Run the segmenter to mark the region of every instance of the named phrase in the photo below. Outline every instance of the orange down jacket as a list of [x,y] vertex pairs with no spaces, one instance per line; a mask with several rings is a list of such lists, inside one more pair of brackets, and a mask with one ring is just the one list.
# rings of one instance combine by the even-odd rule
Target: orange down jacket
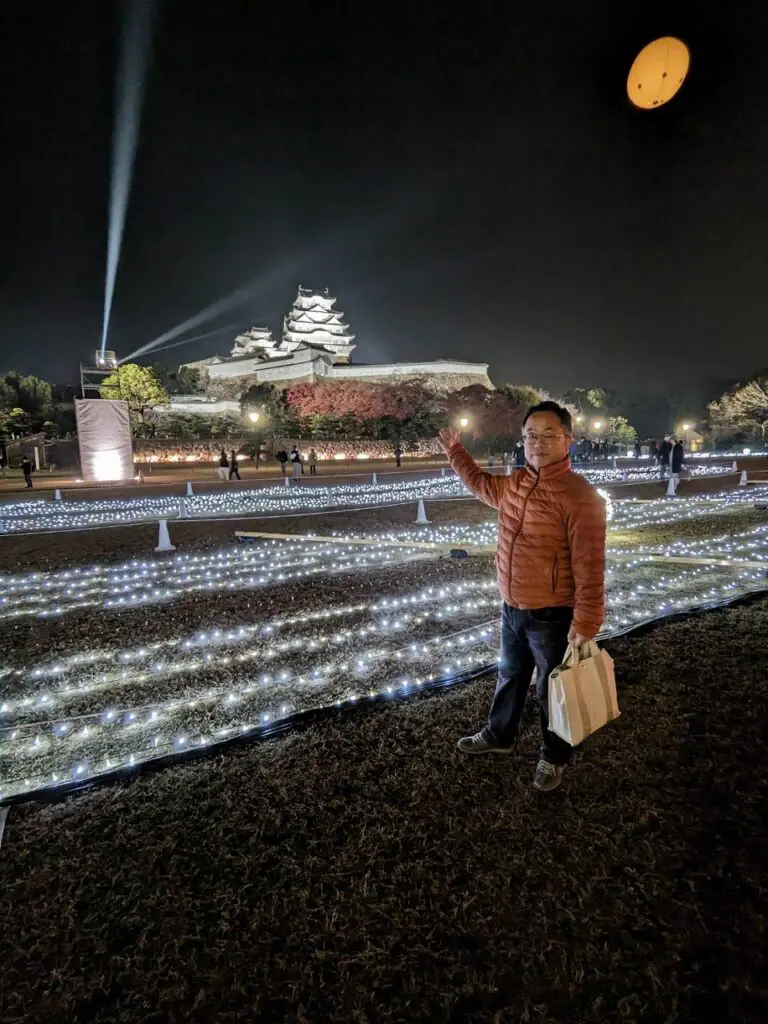
[[503,601],[522,610],[566,605],[574,608],[573,626],[578,634],[590,639],[598,633],[604,619],[604,584],[606,523],[605,502],[584,477],[572,471],[569,457],[537,472],[529,464],[507,476],[497,476],[484,472],[459,443],[449,451],[449,462],[466,486],[477,498],[498,511],[498,545],[496,561],[499,588]]

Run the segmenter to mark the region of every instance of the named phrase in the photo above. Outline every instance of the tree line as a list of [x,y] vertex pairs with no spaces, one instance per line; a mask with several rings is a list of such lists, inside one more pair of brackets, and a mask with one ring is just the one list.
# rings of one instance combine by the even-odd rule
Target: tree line
[[[432,436],[447,422],[466,420],[465,437],[492,447],[510,447],[518,437],[524,411],[535,402],[552,396],[572,411],[575,435],[629,448],[638,436],[632,422],[668,423],[658,433],[675,432],[690,410],[675,409],[672,397],[659,394],[632,399],[606,387],[578,388],[553,396],[529,385],[505,384],[491,392],[477,384],[440,396],[417,381],[375,384],[362,381],[322,381],[278,390],[269,385],[255,385],[241,396],[241,415],[217,417],[154,412],[169,404],[173,394],[201,394],[204,389],[198,369],[183,366],[174,374],[161,364],[146,366],[127,363],[103,381],[101,397],[125,399],[130,407],[136,436],[163,436],[178,440],[237,437],[245,432],[329,440],[363,438],[406,442]],[[35,376],[9,371],[0,377],[0,435],[6,438],[40,432],[55,437],[75,433],[74,388],[62,388]],[[768,369],[742,382],[735,382],[690,421],[713,445],[751,444],[757,446],[768,442]],[[256,426],[249,423],[248,412],[260,413]]]

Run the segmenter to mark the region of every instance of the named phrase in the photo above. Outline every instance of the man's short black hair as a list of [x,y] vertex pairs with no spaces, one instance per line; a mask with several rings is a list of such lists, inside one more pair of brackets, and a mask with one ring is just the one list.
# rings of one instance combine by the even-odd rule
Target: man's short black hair
[[565,408],[553,401],[547,400],[530,407],[526,413],[523,422],[523,428],[531,416],[536,413],[543,412],[550,412],[556,415],[567,432],[572,435],[572,418],[570,412]]

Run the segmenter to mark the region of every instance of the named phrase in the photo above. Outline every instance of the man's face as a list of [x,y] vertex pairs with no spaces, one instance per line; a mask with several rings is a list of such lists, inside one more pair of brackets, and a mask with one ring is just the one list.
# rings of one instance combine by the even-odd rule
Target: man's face
[[537,470],[564,459],[568,452],[571,436],[555,413],[547,411],[534,413],[527,421],[523,429],[526,460]]

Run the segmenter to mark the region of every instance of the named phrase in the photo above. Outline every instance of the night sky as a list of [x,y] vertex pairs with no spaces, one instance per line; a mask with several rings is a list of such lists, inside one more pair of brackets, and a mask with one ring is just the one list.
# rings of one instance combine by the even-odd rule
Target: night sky
[[[277,333],[299,283],[332,289],[358,338],[358,362],[459,358],[490,362],[493,380],[529,383],[553,390],[594,385],[640,390],[706,388],[716,379],[740,378],[768,363],[768,5],[753,2],[623,3],[556,0],[456,3],[419,0],[381,4],[160,0],[108,346],[124,354],[250,281],[251,299],[193,333],[225,323],[266,323]],[[3,252],[0,267],[0,364],[67,383],[100,341],[108,220],[111,142],[121,9],[118,3],[6,0],[0,45]],[[680,36],[692,49],[691,73],[670,105],[646,113],[627,102],[624,82],[635,53],[647,42],[666,33]],[[169,364],[230,349],[234,332],[163,354]]]

